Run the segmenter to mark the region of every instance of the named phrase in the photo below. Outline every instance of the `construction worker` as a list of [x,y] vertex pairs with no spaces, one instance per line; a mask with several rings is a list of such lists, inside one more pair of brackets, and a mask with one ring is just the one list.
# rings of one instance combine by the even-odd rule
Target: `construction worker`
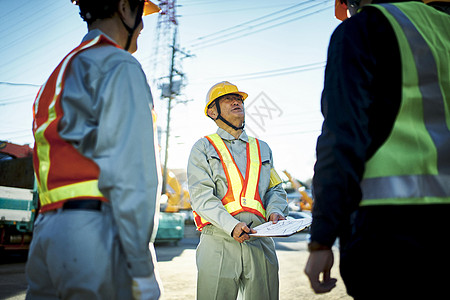
[[131,54],[137,50],[137,38],[143,27],[142,16],[159,11],[156,5],[146,0],[78,0],[80,14],[88,26],[88,32],[81,43],[64,58],[40,90],[34,104],[33,132],[35,137],[34,156],[34,165],[40,201],[40,213],[37,218],[26,269],[28,284],[27,299],[158,299],[161,293],[152,238],[156,234],[155,223],[159,209],[160,171],[154,139],[154,124],[152,118],[152,96],[141,66]]
[[431,3],[427,1],[372,1],[341,1],[336,3],[338,16],[346,18],[346,8],[339,10],[345,4],[355,14],[337,27],[330,40],[322,101],[322,111],[325,119],[317,145],[317,159],[313,181],[315,198],[309,248],[310,254],[305,271],[316,294],[329,292],[336,285],[336,279],[329,277],[334,259],[331,247],[339,237],[340,271],[349,295],[357,299],[442,299],[448,292],[446,271],[450,266],[450,256],[443,245],[449,233],[450,195],[450,0]]
[[191,151],[187,169],[189,189],[196,227],[202,232],[196,255],[198,273],[197,282],[197,300],[220,299],[236,299],[239,293],[243,299],[279,299],[278,262],[272,238],[249,237],[248,233],[256,233],[252,228],[268,221],[275,223],[279,220],[284,220],[288,213],[286,194],[281,185],[281,180],[274,168],[271,150],[265,142],[247,135],[244,129],[245,115],[244,104],[247,94],[238,90],[236,85],[224,81],[214,85],[207,94],[204,114],[214,120],[219,128],[215,134],[208,135],[195,143]]

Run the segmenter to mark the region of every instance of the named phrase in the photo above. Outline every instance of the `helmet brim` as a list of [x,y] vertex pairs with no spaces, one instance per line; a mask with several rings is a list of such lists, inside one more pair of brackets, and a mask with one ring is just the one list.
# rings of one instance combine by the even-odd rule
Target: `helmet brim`
[[247,97],[248,97],[248,94],[244,92],[240,91],[235,91],[231,92],[223,94],[216,98],[209,101],[205,107],[205,115],[208,116],[207,113],[208,108],[211,104],[212,103],[217,99],[226,95],[232,94],[236,94],[240,95],[243,99],[244,102]]
[[157,5],[152,2],[148,0],[146,0],[144,1],[143,16],[149,15],[155,13],[157,13],[162,10],[157,6]]

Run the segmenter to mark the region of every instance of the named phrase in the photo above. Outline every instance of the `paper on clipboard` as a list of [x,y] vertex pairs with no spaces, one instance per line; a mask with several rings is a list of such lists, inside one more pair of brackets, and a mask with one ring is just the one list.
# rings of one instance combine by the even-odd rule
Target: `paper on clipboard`
[[281,220],[274,224],[270,221],[262,224],[253,228],[258,233],[250,234],[250,236],[261,237],[284,237],[289,236],[301,231],[310,226],[312,222],[312,218],[302,218],[300,219],[295,219]]

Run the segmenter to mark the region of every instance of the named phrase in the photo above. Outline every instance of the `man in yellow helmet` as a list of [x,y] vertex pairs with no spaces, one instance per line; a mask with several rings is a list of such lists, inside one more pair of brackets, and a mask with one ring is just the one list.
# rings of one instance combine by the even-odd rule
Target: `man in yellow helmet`
[[159,209],[158,199],[160,192],[159,167],[152,116],[153,100],[145,75],[138,61],[131,54],[137,50],[137,39],[143,27],[142,16],[160,10],[157,6],[146,0],[78,0],[81,15],[88,25],[88,31],[81,44],[69,53],[58,66],[41,89],[35,101],[33,131],[35,139],[34,154],[34,167],[38,184],[40,203],[40,213],[36,221],[26,269],[28,284],[27,299],[158,299],[161,292],[156,266],[156,259],[151,237],[155,235],[154,227]]
[[265,142],[247,135],[244,129],[245,115],[244,104],[247,94],[239,90],[234,84],[224,81],[214,85],[207,94],[205,109],[205,115],[213,119],[219,128],[216,133],[198,140],[192,148],[187,168],[189,188],[196,226],[202,232],[200,242],[197,249],[197,300],[220,299],[236,299],[239,292],[245,300],[278,299],[279,291],[278,282],[278,264],[273,239],[250,237],[248,233],[256,233],[252,228],[265,222],[283,220],[288,213],[286,194],[281,185],[281,180],[274,169],[271,150]]
[[356,299],[438,299],[448,293],[448,279],[443,273],[450,268],[450,257],[446,248],[442,246],[449,233],[450,193],[450,4],[448,0],[439,2],[368,0],[336,0],[336,14],[341,20],[353,15],[337,27],[330,40],[322,101],[324,120],[322,131],[317,143],[317,159],[313,181],[315,198],[311,231],[310,254],[305,271],[315,292],[326,293],[334,287],[336,280],[330,277],[333,260],[332,246],[339,237],[340,249],[340,270],[348,293]]

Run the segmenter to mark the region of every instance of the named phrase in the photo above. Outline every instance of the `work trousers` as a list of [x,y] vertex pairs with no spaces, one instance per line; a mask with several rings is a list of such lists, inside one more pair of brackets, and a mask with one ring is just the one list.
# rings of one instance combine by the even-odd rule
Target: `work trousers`
[[275,246],[272,238],[253,238],[241,244],[234,240],[231,236],[220,229],[211,225],[208,225],[203,228],[199,244],[197,248],[196,259],[198,272],[197,283],[197,300],[235,300],[239,295],[239,299],[250,300],[275,300],[279,298],[278,262],[275,250]]
[[450,257],[446,243],[450,227],[448,219],[450,214],[450,205],[420,205],[408,206],[401,206],[367,207],[361,208],[356,212],[350,236],[341,245],[340,271],[348,292],[355,300],[368,299],[409,299],[440,299],[449,298],[448,282],[448,270],[450,270]]
[[132,279],[128,274],[125,257],[120,245],[116,227],[112,218],[112,212],[108,204],[103,204],[101,211],[91,210],[60,210],[40,214],[36,221],[26,269],[28,284],[27,299],[81,299],[85,300],[94,299],[132,299],[131,286]]

